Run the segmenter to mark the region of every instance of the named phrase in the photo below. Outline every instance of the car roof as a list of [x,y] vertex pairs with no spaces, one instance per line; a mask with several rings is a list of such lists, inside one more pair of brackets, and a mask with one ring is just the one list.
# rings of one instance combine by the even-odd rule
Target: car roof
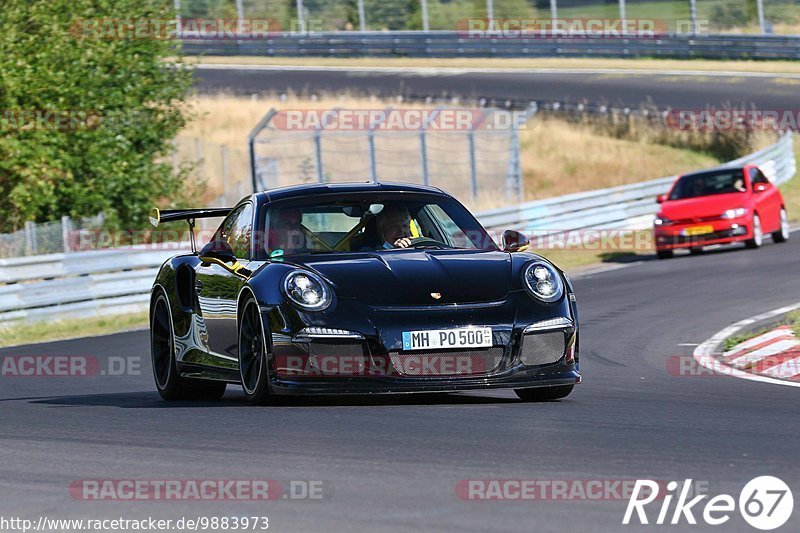
[[346,194],[368,192],[401,192],[424,193],[449,196],[439,188],[416,184],[393,182],[350,182],[346,183],[321,183],[294,185],[262,191],[256,194],[259,197],[272,201],[326,194]]

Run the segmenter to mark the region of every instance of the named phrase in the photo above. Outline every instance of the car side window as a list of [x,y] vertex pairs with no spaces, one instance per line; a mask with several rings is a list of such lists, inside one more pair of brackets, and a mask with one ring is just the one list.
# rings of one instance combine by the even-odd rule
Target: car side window
[[754,186],[758,184],[768,184],[770,183],[768,179],[759,169],[755,168],[750,168],[750,176],[751,184]]
[[250,253],[250,245],[252,234],[252,217],[253,209],[251,203],[246,203],[234,210],[223,222],[218,229],[214,239],[216,241],[223,241],[229,244],[235,257],[239,259],[249,259]]

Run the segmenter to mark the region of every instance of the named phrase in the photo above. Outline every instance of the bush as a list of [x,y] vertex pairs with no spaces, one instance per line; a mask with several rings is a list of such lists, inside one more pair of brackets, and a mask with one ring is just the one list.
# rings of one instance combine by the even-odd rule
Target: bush
[[148,209],[158,199],[182,200],[186,170],[174,176],[168,157],[172,149],[170,141],[184,125],[183,99],[192,83],[190,70],[165,65],[165,58],[178,55],[173,39],[134,38],[101,38],[85,30],[84,21],[99,19],[173,19],[172,0],[3,0],[0,34],[0,158],[0,231],[15,230],[27,220],[46,221],[65,215],[76,217],[91,216],[103,211],[110,226],[137,227],[145,222]]

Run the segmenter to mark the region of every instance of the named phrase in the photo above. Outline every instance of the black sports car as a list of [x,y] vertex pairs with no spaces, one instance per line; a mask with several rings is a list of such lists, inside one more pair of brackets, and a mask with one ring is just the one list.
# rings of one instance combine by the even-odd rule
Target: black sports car
[[523,400],[545,400],[566,397],[579,382],[577,313],[573,288],[564,273],[544,258],[524,251],[529,242],[521,233],[505,231],[501,249],[462,204],[439,189],[404,184],[366,183],[304,185],[261,192],[242,199],[234,208],[154,211],[150,221],[187,220],[192,228],[199,217],[225,217],[211,241],[198,252],[177,255],[164,263],[153,285],[150,310],[152,361],[157,388],[164,399],[221,398],[227,384],[241,385],[249,401],[260,404],[279,394],[319,394],[445,392],[512,387]]

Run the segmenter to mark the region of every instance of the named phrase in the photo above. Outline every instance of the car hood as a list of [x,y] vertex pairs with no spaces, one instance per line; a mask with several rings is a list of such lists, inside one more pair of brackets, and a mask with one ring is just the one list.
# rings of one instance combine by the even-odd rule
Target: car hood
[[664,217],[672,220],[676,220],[717,217],[724,213],[726,210],[745,206],[747,198],[746,193],[730,193],[728,194],[723,194],[676,200],[667,201],[661,204],[661,212]]
[[[369,305],[384,306],[434,305],[452,303],[468,303],[504,300],[511,289],[511,254],[498,251],[424,250],[397,250],[384,252],[311,256],[302,261],[302,265],[317,272],[329,281],[340,298],[354,298]],[[437,293],[442,296],[437,299],[431,293]]]

